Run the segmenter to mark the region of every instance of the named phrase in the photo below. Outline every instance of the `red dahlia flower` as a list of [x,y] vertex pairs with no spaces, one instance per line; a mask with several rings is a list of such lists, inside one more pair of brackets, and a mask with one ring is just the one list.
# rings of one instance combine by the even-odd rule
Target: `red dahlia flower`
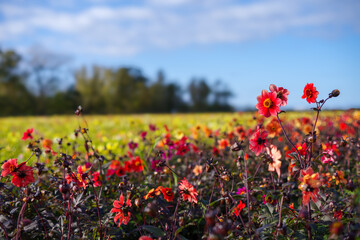
[[147,193],[148,194],[144,196],[144,199],[147,200],[148,198],[152,198],[156,196],[154,195],[159,195],[161,194],[161,190],[163,187],[161,186],[159,186],[155,189],[153,188]]
[[131,161],[132,168],[131,170],[135,172],[142,172],[143,170],[142,160],[141,160],[139,156],[136,156],[134,160],[133,158]]
[[323,153],[323,155],[321,159],[321,162],[324,164],[331,162],[334,162],[335,161],[334,156],[334,151],[331,149],[327,149],[329,150],[325,150]]
[[241,200],[238,205],[234,208],[234,214],[238,217],[242,209],[245,208],[245,205]]
[[256,106],[256,107],[259,111],[259,114],[266,116],[264,117],[276,116],[280,111],[280,106],[282,102],[282,100],[278,98],[277,97],[277,93],[275,92],[269,92],[265,90],[262,90],[262,94],[257,97],[258,102]]
[[258,128],[253,136],[250,140],[250,144],[249,146],[250,150],[254,152],[256,156],[265,151],[266,147],[266,146],[268,142],[266,138],[268,134],[266,131],[263,131]]
[[314,173],[312,168],[310,167],[305,170],[301,170],[302,177],[298,178],[301,182],[301,183],[298,187],[301,191],[302,189],[303,197],[303,204],[306,205],[310,202],[310,198],[315,202],[319,201],[318,200],[319,194],[319,188],[322,184],[319,178],[319,173]]
[[93,183],[94,181],[93,186],[96,187],[101,186],[101,182],[100,178],[101,179],[100,175],[100,171],[97,171],[92,174],[93,178]]
[[228,140],[226,139],[220,139],[222,140],[218,140],[219,148],[220,149],[225,149],[225,148],[230,146],[230,144]]
[[198,202],[196,197],[198,194],[194,187],[184,178],[184,179],[180,181],[179,186],[180,191],[182,195],[184,201],[188,200],[189,202],[193,202],[197,203]]
[[10,159],[4,163],[1,168],[3,169],[1,175],[2,177],[6,177],[8,174],[15,175],[15,172],[17,169],[18,168],[17,159]]
[[134,150],[138,147],[138,144],[132,141],[128,143],[128,145],[129,149]]
[[[118,202],[118,200],[114,200],[113,207],[115,207],[111,209],[111,213],[116,213],[114,220],[115,224],[119,219],[119,226],[122,224],[127,225],[128,221],[129,222],[131,214],[130,213],[125,206],[129,207],[133,206],[132,205],[130,199],[127,199],[127,200],[125,204],[123,193],[121,195]],[[126,204],[126,206],[124,205]]]
[[85,165],[83,166],[78,166],[77,171],[77,173],[74,173],[74,172],[70,175],[66,175],[65,178],[66,179],[68,184],[72,182],[73,182],[79,187],[83,187],[84,189],[87,187],[88,183],[88,179],[87,179],[85,174],[84,173],[88,170]]
[[277,88],[276,85],[272,84],[269,87],[270,92],[275,92],[277,94],[277,98],[281,100],[280,106],[286,106],[287,104],[289,92],[287,89],[285,89],[282,87]]
[[309,104],[311,103],[315,103],[316,101],[316,99],[319,93],[316,89],[317,88],[313,86],[313,83],[309,84],[310,83],[307,83],[304,89],[304,93],[302,97],[303,99],[307,98],[306,99]]
[[26,164],[20,164],[18,168],[14,171],[13,178],[11,182],[13,184],[17,187],[24,187],[31,183],[35,181],[34,177],[33,176],[33,168],[29,166],[26,166]]
[[22,138],[20,139],[24,140],[27,140],[28,138],[33,139],[32,132],[33,134],[33,128],[29,129],[27,129],[24,133]]
[[342,210],[338,210],[340,211],[335,211],[334,214],[334,218],[338,220],[339,221],[340,221],[343,215],[343,214]]
[[174,194],[171,188],[161,188],[161,190],[159,191],[161,191],[163,195],[165,200],[168,202],[172,202],[174,197]]

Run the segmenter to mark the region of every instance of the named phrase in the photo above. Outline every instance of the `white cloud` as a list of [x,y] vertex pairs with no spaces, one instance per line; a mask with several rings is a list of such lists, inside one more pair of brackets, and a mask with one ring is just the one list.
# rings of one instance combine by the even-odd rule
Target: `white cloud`
[[114,6],[104,4],[100,6],[92,5],[76,11],[58,10],[50,7],[32,6],[25,8],[18,5],[4,4],[0,9],[3,19],[0,23],[0,40],[4,42],[19,41],[26,38],[27,44],[33,42],[46,44],[48,48],[56,47],[65,51],[81,54],[91,53],[97,55],[132,55],[145,50],[156,48],[173,48],[189,44],[204,44],[238,42],[266,38],[289,31],[298,31],[303,33],[307,28],[313,29],[318,28],[331,29],[331,27],[345,25],[360,31],[357,25],[360,20],[360,2],[353,0],[346,1],[328,0],[311,1],[307,0],[270,0],[256,1],[244,4],[229,0],[194,1],[186,0],[147,0],[136,5]]

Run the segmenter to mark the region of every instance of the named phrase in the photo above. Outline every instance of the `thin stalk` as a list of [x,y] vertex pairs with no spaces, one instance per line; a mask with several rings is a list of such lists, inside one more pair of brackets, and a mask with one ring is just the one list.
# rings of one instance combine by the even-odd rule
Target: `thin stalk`
[[309,223],[311,222],[311,209],[310,202],[309,200],[308,207],[308,218],[309,222],[308,224],[307,231],[308,239],[311,240],[312,238],[312,236],[311,227]]
[[46,238],[49,239],[46,227],[45,226],[43,219],[39,213],[35,205],[33,203],[32,205],[34,208],[41,221],[46,234]]
[[274,193],[276,190],[276,188],[273,176],[272,172],[270,172],[272,184],[274,189]]
[[15,239],[18,240],[20,237],[20,232],[21,234],[20,228],[20,224],[22,221],[25,210],[27,205],[28,199],[27,197],[20,211],[17,222],[17,228],[16,235]]
[[282,209],[283,205],[284,195],[282,195],[280,203],[279,214],[278,228],[279,227],[283,226],[282,225],[282,218],[281,220],[282,216]]
[[207,208],[208,211],[212,198],[216,183],[216,179],[214,182],[214,186],[213,186],[209,201]]
[[[176,223],[176,215],[178,208],[180,200],[178,199],[176,207],[174,213],[173,217],[174,221],[172,225],[172,232],[173,234],[174,230]],[[175,240],[176,237],[174,233],[174,235],[173,240]]]
[[247,160],[244,159],[245,175],[245,181],[246,195],[247,199],[248,213],[248,226],[252,225],[251,224],[251,220],[250,205],[250,198],[249,193],[250,195],[250,190],[248,186],[248,175],[247,171],[248,173],[247,164]]
[[68,201],[68,210],[69,216],[68,231],[68,235],[67,239],[70,240],[71,234],[71,229],[72,219],[71,206],[71,202],[72,198],[71,197]]
[[302,161],[301,155],[300,154],[298,150],[294,144],[290,139],[287,134],[283,126],[279,117],[279,114],[277,114],[277,118],[280,125],[285,136],[287,140],[292,146],[295,150],[299,159],[300,163],[302,167],[303,169],[304,167]]
[[[99,230],[100,239],[102,239],[102,226],[100,213],[99,208],[99,201],[97,195],[97,194],[94,187],[92,183],[91,184],[94,194],[96,202],[97,213],[98,217],[99,225],[100,229]],[[91,182],[90,178],[88,176],[89,181]]]
[[2,223],[0,221],[0,227],[3,229],[5,238],[8,240],[8,235],[6,229]]
[[172,172],[176,175],[178,176],[176,177],[180,177],[173,169],[166,164],[164,165]]
[[[331,98],[327,98],[327,100],[326,98],[322,104],[321,105],[318,101],[317,104],[317,112],[314,124],[312,130],[311,134],[314,135],[315,131],[315,130],[319,116],[321,110],[323,106],[328,99],[329,99]],[[311,162],[313,147],[312,149],[313,143],[310,143],[310,151],[308,159],[308,163],[310,164],[310,160]]]
[[256,174],[257,174],[259,169],[263,162],[261,161],[260,161],[257,166],[255,173],[254,172],[253,178],[255,178]]

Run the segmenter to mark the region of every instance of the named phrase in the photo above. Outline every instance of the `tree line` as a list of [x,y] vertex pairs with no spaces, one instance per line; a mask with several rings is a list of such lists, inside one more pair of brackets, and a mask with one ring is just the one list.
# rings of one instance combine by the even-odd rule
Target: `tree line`
[[150,79],[144,75],[140,69],[133,67],[122,67],[114,68],[98,66],[85,67],[75,70],[73,75],[74,83],[64,89],[61,88],[62,75],[58,68],[68,60],[55,55],[47,54],[36,51],[31,56],[30,60],[25,62],[23,56],[12,50],[0,50],[0,116],[19,115],[39,115],[62,114],[71,114],[78,105],[82,105],[87,113],[96,114],[139,113],[199,112],[232,111],[233,107],[227,102],[233,94],[220,81],[216,81],[212,86],[203,78],[192,78],[187,86],[183,87],[173,81],[167,80],[163,72],[159,71],[155,79]]

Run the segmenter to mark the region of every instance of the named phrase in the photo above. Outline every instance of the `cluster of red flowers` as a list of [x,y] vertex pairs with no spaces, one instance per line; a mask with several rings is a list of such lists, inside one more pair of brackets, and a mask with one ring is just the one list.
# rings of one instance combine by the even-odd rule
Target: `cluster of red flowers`
[[142,172],[143,170],[143,166],[142,161],[139,156],[133,157],[131,153],[129,153],[130,160],[128,161],[123,162],[123,165],[120,161],[116,160],[113,160],[107,171],[106,176],[111,176],[115,174],[118,176],[122,176],[126,174],[128,172]]
[[11,183],[15,185],[17,187],[24,187],[31,183],[35,181],[34,177],[33,176],[33,168],[29,166],[26,166],[26,162],[21,163],[17,165],[17,159],[9,159],[9,160],[5,162],[2,166],[2,172],[0,176],[5,177],[9,175],[13,176]]
[[147,198],[152,198],[156,196],[160,195],[160,193],[162,193],[164,197],[164,199],[168,202],[172,202],[174,198],[174,193],[171,188],[165,188],[161,186],[160,186],[155,189],[153,187],[144,197],[145,200],[149,199]]
[[[257,98],[258,102],[256,106],[260,114],[266,117],[275,116],[280,112],[280,106],[286,106],[287,104],[289,92],[288,90],[281,87],[278,87],[273,84],[269,86],[270,93],[266,90],[262,90],[261,94]],[[307,100],[309,104],[310,103],[315,103],[319,92],[315,89],[317,88],[313,86],[313,83],[309,84],[308,82],[304,89],[304,93],[302,98]]]
[[66,175],[66,179],[67,183],[73,182],[74,183],[79,187],[86,188],[88,184],[89,181],[87,177],[87,173],[86,173],[88,169],[87,166],[83,165],[85,166],[79,166],[78,165],[76,174],[74,171],[71,175]]
[[77,172],[72,172],[72,174],[64,176],[68,184],[71,182],[75,183],[76,186],[81,187],[85,189],[88,186],[90,178],[90,177],[87,176],[92,176],[92,178],[93,186],[96,187],[101,186],[100,171],[97,171],[92,173],[90,172],[91,166],[90,162],[85,164],[86,165],[78,166],[77,168]]
[[190,151],[190,147],[188,143],[187,144],[187,140],[188,138],[184,136],[180,140],[175,142],[176,155],[183,156],[188,152]]

